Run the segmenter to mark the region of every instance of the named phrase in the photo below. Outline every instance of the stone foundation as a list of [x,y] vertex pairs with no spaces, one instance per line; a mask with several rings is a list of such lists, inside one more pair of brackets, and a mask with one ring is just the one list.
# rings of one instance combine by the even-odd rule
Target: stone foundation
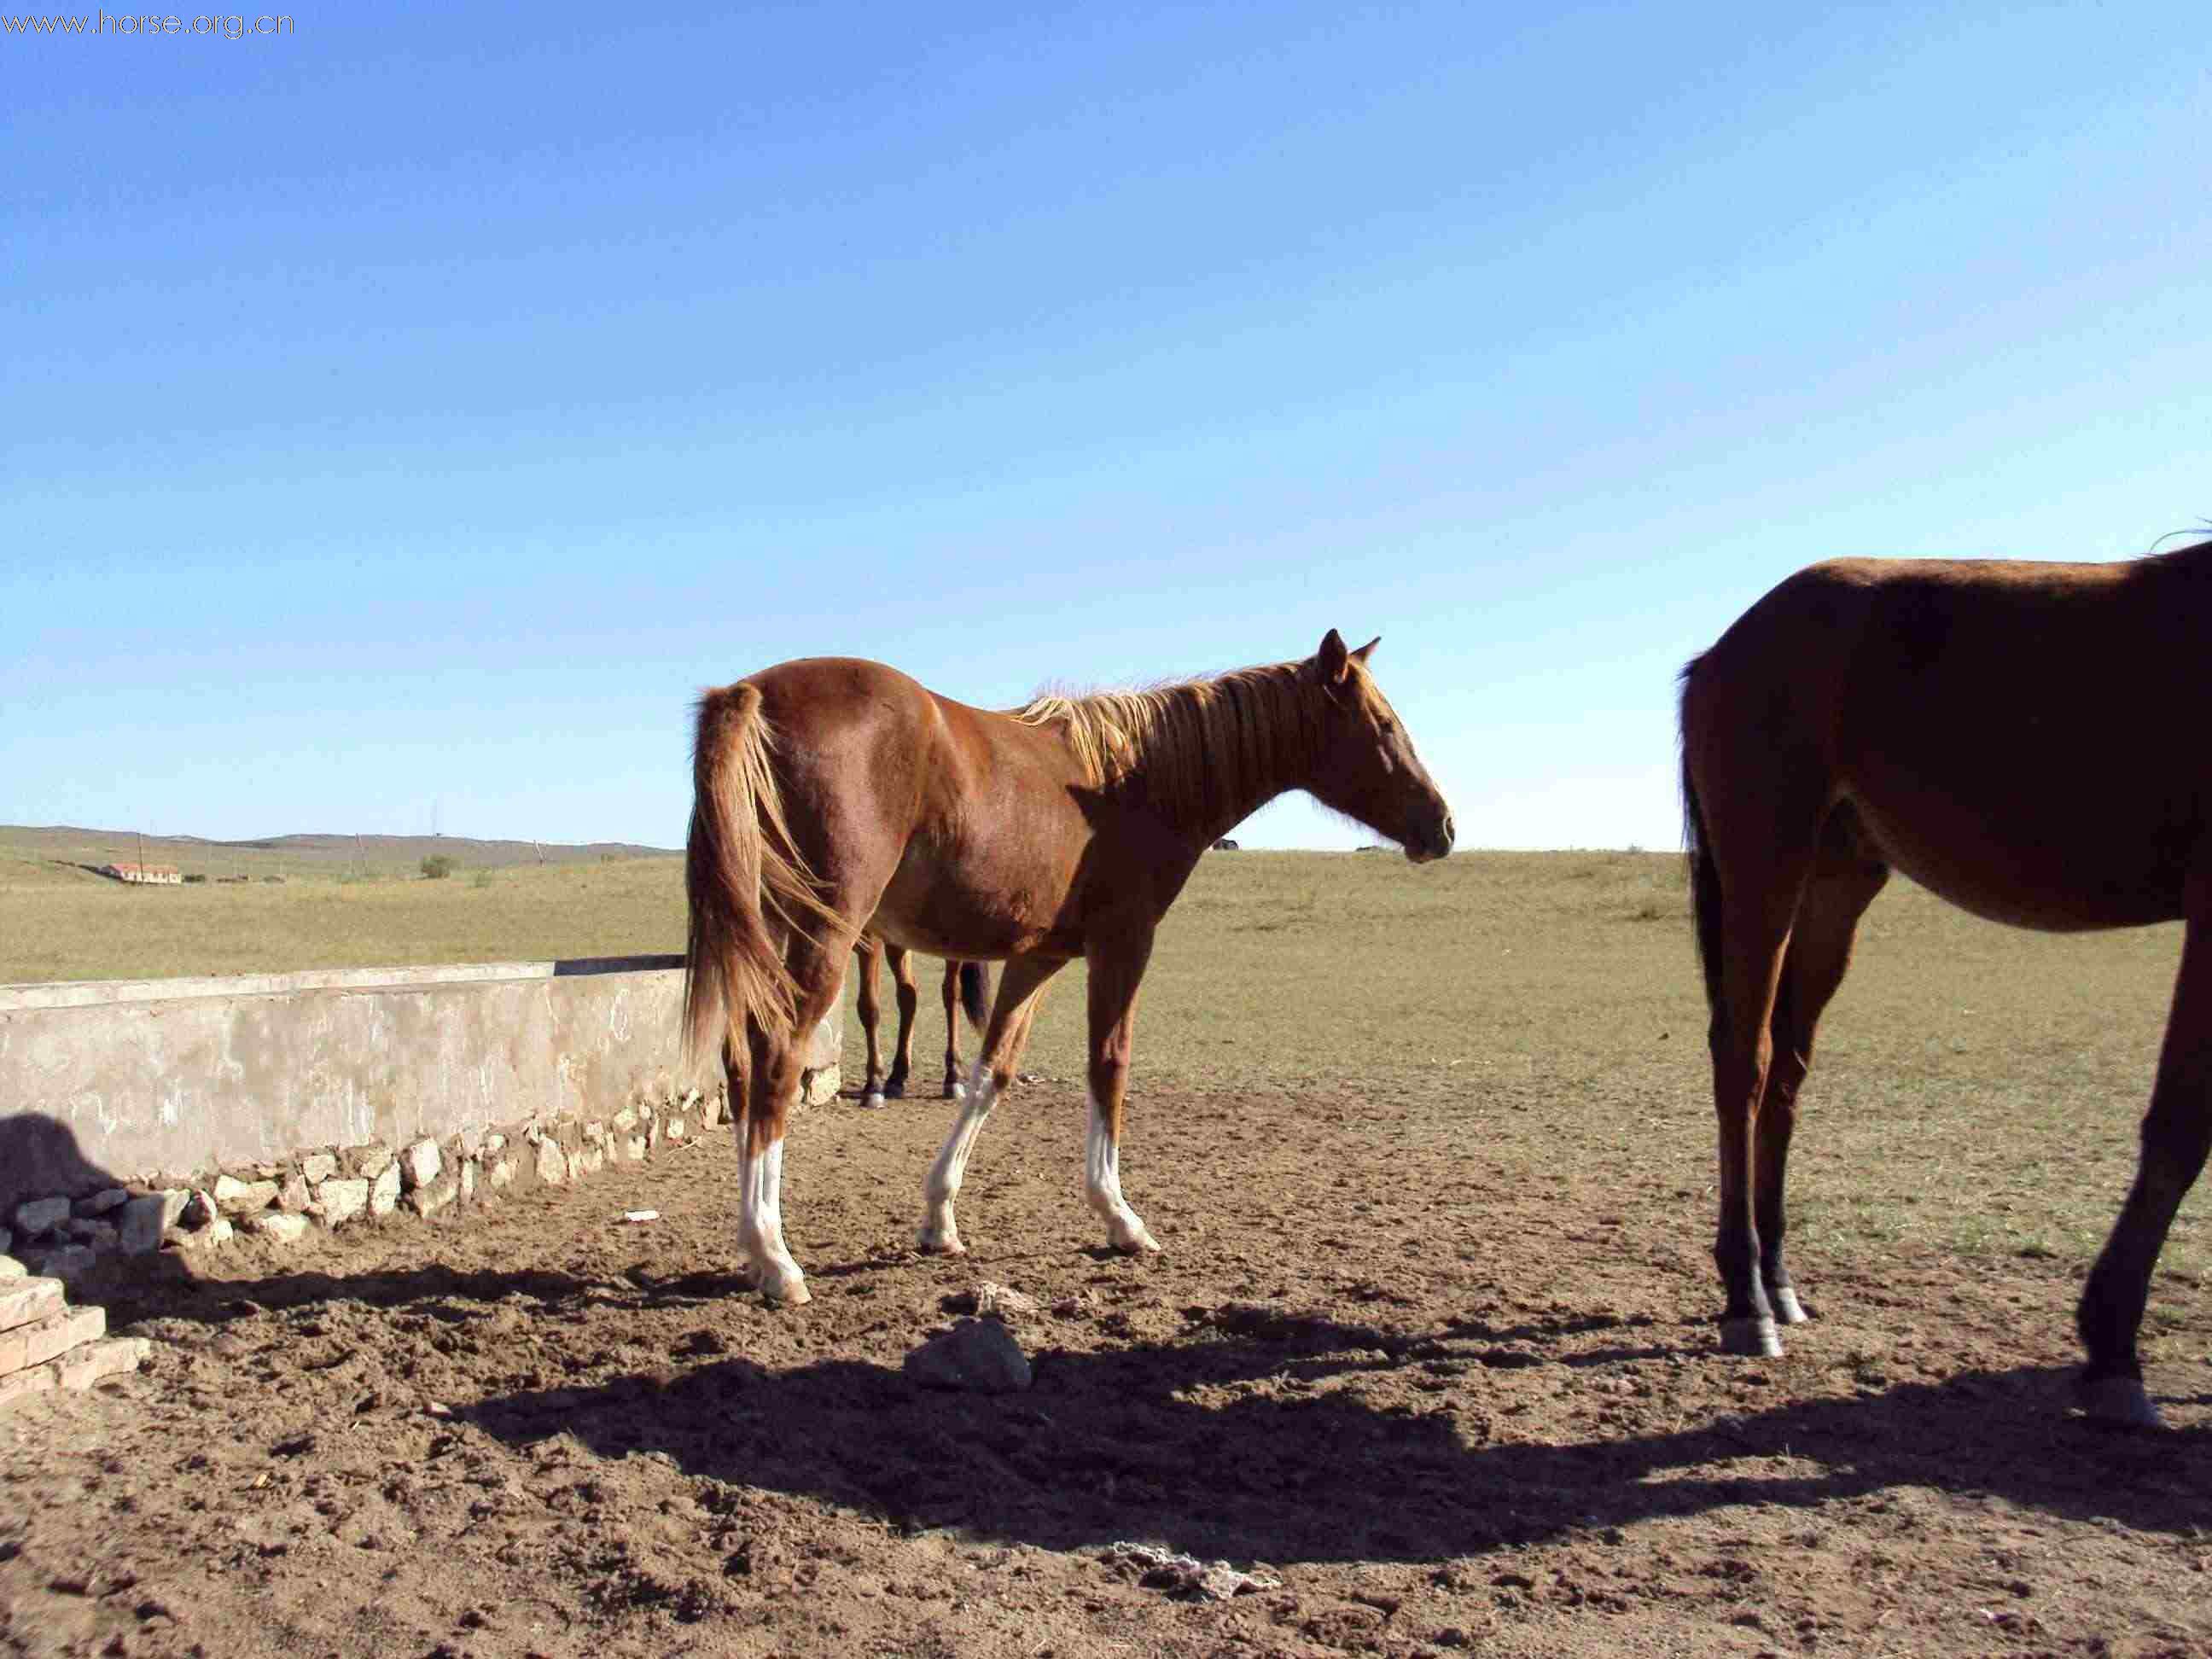
[[[244,1236],[283,1245],[320,1230],[459,1213],[533,1183],[563,1185],[686,1142],[728,1120],[722,1084],[686,1083],[675,1050],[682,976],[675,957],[600,962],[0,988],[0,1098],[15,1108],[0,1120],[0,1249],[52,1280],[74,1281],[106,1259],[208,1250]],[[840,1087],[836,1030],[826,1022],[814,1035],[801,1085],[806,1104],[827,1102]]]

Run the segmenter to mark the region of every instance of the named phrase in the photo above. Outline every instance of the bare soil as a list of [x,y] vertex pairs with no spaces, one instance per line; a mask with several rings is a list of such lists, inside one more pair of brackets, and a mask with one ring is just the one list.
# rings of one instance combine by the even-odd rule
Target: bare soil
[[[1129,1196],[1167,1249],[1155,1260],[1111,1257],[1079,1199],[1080,1089],[1048,1079],[1002,1104],[981,1144],[960,1207],[969,1257],[925,1259],[905,1249],[947,1105],[833,1103],[796,1120],[787,1176],[787,1224],[817,1299],[804,1310],[769,1310],[732,1279],[732,1152],[720,1139],[463,1218],[238,1252],[107,1294],[114,1322],[158,1340],[145,1371],[93,1395],[37,1401],[0,1420],[0,1652],[19,1655],[443,1655],[1310,1653],[2201,1653],[2212,1648],[2212,1321],[2194,1281],[2154,1284],[2151,1383],[2175,1430],[2151,1437],[2097,1431],[2068,1413],[2076,1261],[1813,1235],[1796,1257],[1816,1317],[1773,1363],[1724,1358],[1714,1346],[1707,1123],[1668,1088],[1546,1108],[1546,1090],[1438,1075],[1370,1085],[1144,1092],[1123,1157]],[[1012,1328],[1036,1364],[1033,1389],[1000,1397],[922,1390],[900,1364],[981,1279],[1038,1299]],[[1186,1601],[1101,1558],[1118,1540],[1155,1543],[1281,1581],[1225,1601]]]

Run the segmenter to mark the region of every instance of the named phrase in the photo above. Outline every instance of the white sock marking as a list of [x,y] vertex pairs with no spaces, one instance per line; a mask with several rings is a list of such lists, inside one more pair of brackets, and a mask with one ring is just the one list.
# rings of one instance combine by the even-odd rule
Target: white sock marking
[[1104,1113],[1095,1097],[1091,1099],[1085,1158],[1086,1197],[1092,1208],[1107,1222],[1110,1242],[1120,1249],[1152,1251],[1160,1248],[1124,1199],[1118,1177],[1118,1140],[1109,1133]]
[[954,1201],[964,1178],[965,1167],[974,1145],[994,1103],[995,1091],[980,1059],[971,1069],[959,1115],[928,1173],[925,1187],[925,1220],[918,1237],[922,1248],[957,1252],[961,1249],[954,1214]]
[[748,1269],[757,1287],[772,1298],[799,1304],[809,1299],[801,1271],[785,1245],[781,1218],[781,1182],[784,1142],[780,1136],[757,1155],[750,1151],[745,1126],[739,1124],[740,1189],[739,1247]]

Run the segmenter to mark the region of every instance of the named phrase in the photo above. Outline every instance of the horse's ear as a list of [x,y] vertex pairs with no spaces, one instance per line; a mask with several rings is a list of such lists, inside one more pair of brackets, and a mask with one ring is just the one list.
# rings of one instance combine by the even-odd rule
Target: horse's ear
[[1350,653],[1351,658],[1364,666],[1370,656],[1380,641],[1379,635],[1364,645]]
[[1325,684],[1332,684],[1340,683],[1346,678],[1350,654],[1340,633],[1332,627],[1323,639],[1315,658],[1321,679]]

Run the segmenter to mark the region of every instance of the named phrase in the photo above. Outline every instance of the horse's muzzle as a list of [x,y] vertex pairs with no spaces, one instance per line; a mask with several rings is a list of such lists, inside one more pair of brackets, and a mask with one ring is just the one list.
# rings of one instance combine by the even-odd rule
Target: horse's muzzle
[[1448,811],[1427,836],[1418,839],[1408,839],[1405,845],[1407,859],[1418,866],[1441,859],[1451,851],[1455,840],[1455,824]]

